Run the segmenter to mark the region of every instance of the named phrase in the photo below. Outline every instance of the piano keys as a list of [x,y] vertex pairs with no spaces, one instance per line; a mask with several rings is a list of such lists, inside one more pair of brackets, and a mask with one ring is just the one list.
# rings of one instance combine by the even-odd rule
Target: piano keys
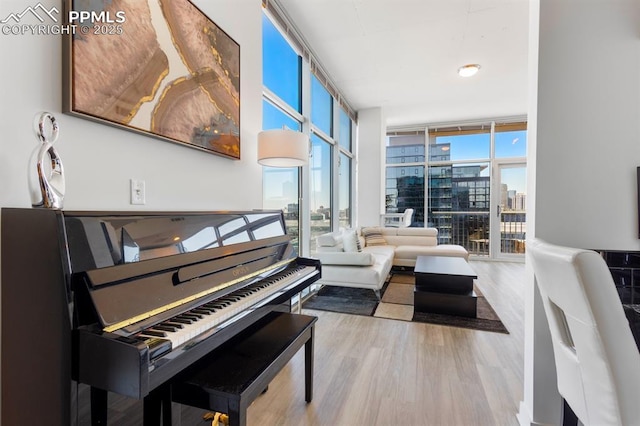
[[[195,344],[196,339],[201,340],[204,332],[223,326],[229,319],[235,319],[238,314],[247,315],[254,309],[267,304],[270,297],[278,293],[294,279],[311,274],[315,271],[315,267],[305,266],[298,266],[277,274],[266,279],[242,288],[222,297],[201,305],[141,331],[133,336],[142,340],[165,340],[169,345],[162,345],[168,350],[175,350],[184,343]],[[150,355],[150,358],[155,359],[158,355],[159,348],[154,356]],[[156,341],[155,345],[160,345]]]
[[[281,211],[217,212],[83,212],[28,209],[2,209],[2,325],[3,351],[9,343],[54,328],[55,339],[47,339],[47,350],[53,351],[62,372],[54,381],[35,393],[62,392],[62,424],[73,424],[69,408],[71,379],[102,391],[109,391],[135,398],[142,398],[186,368],[274,310],[290,311],[290,299],[320,278],[321,269],[318,261],[297,256]],[[18,395],[8,389],[17,384],[11,378],[11,369],[21,369],[25,375],[42,373],[55,367],[53,361],[34,368],[35,360],[23,349],[2,353],[3,423],[14,425],[20,410],[37,405],[38,396],[28,393]],[[21,313],[16,304],[30,307],[33,317],[23,324],[15,324]]]

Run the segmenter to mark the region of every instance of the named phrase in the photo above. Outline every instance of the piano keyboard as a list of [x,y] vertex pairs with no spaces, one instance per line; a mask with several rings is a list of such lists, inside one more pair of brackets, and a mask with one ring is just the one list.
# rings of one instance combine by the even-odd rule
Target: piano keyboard
[[[273,275],[261,281],[235,291],[227,295],[204,304],[146,329],[136,334],[135,337],[144,341],[149,345],[150,357],[154,358],[174,349],[203,333],[219,325],[250,308],[260,302],[268,303],[267,298],[294,283],[300,278],[307,276],[316,271],[316,268],[309,266],[298,266]],[[170,346],[165,342],[170,341]]]

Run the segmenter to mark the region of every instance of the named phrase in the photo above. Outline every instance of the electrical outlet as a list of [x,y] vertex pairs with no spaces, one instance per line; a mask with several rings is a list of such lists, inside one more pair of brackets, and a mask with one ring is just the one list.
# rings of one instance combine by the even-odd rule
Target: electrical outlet
[[145,205],[145,180],[130,179],[130,191],[131,201],[130,201],[132,205]]

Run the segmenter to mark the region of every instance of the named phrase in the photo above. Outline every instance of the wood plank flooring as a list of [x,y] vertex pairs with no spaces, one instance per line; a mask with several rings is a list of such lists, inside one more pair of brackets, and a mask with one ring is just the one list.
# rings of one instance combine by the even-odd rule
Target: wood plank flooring
[[[523,381],[523,325],[524,263],[471,261],[471,265],[478,274],[477,284],[509,330],[509,335],[450,327],[308,310],[302,312],[317,316],[315,350],[314,399],[309,405],[304,400],[304,354],[301,350],[274,380],[266,393],[257,398],[248,411],[248,425],[329,425],[334,426],[411,425],[517,425],[516,414],[522,397]],[[173,411],[182,425],[206,425],[200,418],[205,411],[187,407]],[[138,413],[123,412],[108,423],[121,426],[139,424]],[[135,405],[124,411],[136,410]]]

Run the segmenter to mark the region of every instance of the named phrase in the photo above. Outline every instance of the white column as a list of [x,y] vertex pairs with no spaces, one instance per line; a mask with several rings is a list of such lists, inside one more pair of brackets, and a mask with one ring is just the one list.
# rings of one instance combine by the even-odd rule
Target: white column
[[[525,289],[524,324],[525,330],[524,353],[524,398],[520,405],[518,416],[519,424],[524,426],[561,424],[562,407],[562,399],[557,391],[555,363],[553,357],[552,343],[541,298],[536,286],[532,266],[527,262],[525,266],[526,285]],[[530,71],[529,90],[527,173],[527,237],[536,236],[536,176],[543,171],[537,161],[538,91],[538,68],[540,0],[532,0],[530,4],[529,53],[529,67]]]
[[386,126],[382,108],[372,108],[358,111],[358,170],[357,174],[358,184],[357,200],[358,204],[358,226],[378,226],[380,215],[384,210],[384,182],[385,178],[384,157]]

